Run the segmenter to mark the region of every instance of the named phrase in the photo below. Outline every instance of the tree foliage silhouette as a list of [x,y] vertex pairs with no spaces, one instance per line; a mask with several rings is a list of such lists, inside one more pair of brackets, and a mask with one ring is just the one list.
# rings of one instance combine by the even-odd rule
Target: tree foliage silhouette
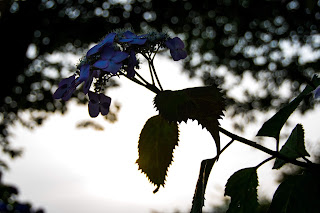
[[[8,140],[8,126],[18,121],[29,129],[42,124],[44,119],[52,112],[65,112],[67,108],[66,103],[52,100],[52,94],[60,79],[65,76],[65,70],[74,71],[72,67],[62,61],[53,61],[48,56],[53,53],[74,54],[83,54],[83,50],[88,48],[91,42],[97,41],[113,28],[131,28],[137,32],[146,32],[150,29],[181,35],[186,43],[186,50],[189,55],[183,63],[185,70],[191,77],[200,76],[206,85],[216,84],[226,91],[237,89],[245,75],[249,73],[264,88],[264,92],[245,90],[240,92],[247,97],[241,101],[230,93],[226,93],[226,110],[233,115],[245,114],[245,122],[254,121],[254,111],[265,111],[281,107],[298,94],[301,85],[309,81],[314,74],[319,72],[319,56],[318,52],[320,47],[319,34],[320,5],[317,1],[307,0],[278,1],[266,0],[261,1],[247,0],[233,1],[229,0],[203,1],[156,1],[140,0],[121,3],[114,1],[71,0],[34,0],[18,1],[0,1],[0,25],[1,29],[0,42],[2,50],[0,56],[4,82],[0,86],[1,91],[0,96],[0,135],[2,150],[13,157],[19,155],[21,151],[12,149]],[[298,51],[288,56],[285,51],[286,45],[309,49],[313,54],[313,58],[305,59],[303,53]],[[309,93],[301,99],[302,103],[298,108],[302,112],[313,108],[313,101]],[[289,97],[282,97],[279,89],[287,83],[291,84]],[[82,92],[75,92],[78,103],[87,103],[86,99]],[[24,111],[30,112],[30,119],[26,120],[19,114]],[[107,86],[112,88],[118,84],[111,78]],[[223,72],[215,72],[220,67],[228,68]],[[234,83],[229,81],[229,75],[237,79]],[[6,164],[1,161],[2,169]]]
[[[2,50],[1,55],[2,67],[5,71],[6,84],[1,84],[1,112],[3,116],[1,124],[1,135],[4,141],[8,133],[6,126],[14,120],[20,119],[17,111],[26,109],[53,112],[57,110],[64,112],[66,109],[65,105],[52,101],[50,87],[57,84],[57,79],[65,66],[61,61],[57,62],[49,61],[46,56],[54,52],[71,53],[80,53],[93,41],[99,40],[104,34],[112,29],[122,27],[130,27],[139,32],[150,28],[154,28],[160,31],[164,30],[185,36],[186,50],[192,55],[184,61],[185,70],[192,76],[199,75],[206,84],[216,83],[226,90],[233,88],[240,82],[244,73],[248,72],[266,88],[266,93],[261,94],[250,91],[243,91],[247,98],[244,102],[227,93],[227,109],[235,115],[246,112],[246,120],[254,120],[253,109],[264,111],[278,107],[285,103],[296,94],[302,83],[319,69],[319,62],[317,54],[310,61],[303,61],[301,53],[296,53],[291,57],[286,57],[282,47],[283,42],[287,41],[292,45],[308,45],[314,53],[320,48],[318,36],[319,4],[315,1],[310,0],[302,1],[256,1],[250,0],[232,1],[228,0],[206,1],[129,1],[125,3],[117,3],[117,1],[80,1],[64,0],[3,1],[0,8],[1,12],[0,24],[2,32],[0,39]],[[229,84],[226,72],[221,75],[213,70],[225,65],[231,74],[240,80],[233,84]],[[291,95],[286,98],[280,96],[279,88],[287,81],[291,82]],[[36,115],[32,122],[22,122],[31,125],[41,124],[45,116]],[[312,103],[306,97],[300,110],[305,112]],[[51,77],[44,71],[49,68],[57,70],[57,76]],[[27,58],[25,53],[32,48],[36,51]],[[85,102],[82,95],[77,95],[81,102]],[[109,86],[115,86],[115,82],[111,81]],[[21,96],[28,99],[20,99]],[[11,150],[7,146],[6,151]]]

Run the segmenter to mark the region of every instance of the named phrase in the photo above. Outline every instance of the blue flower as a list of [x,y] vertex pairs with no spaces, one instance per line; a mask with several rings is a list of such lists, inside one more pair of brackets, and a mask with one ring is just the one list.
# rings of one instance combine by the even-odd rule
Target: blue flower
[[138,62],[136,58],[135,52],[132,50],[131,49],[130,54],[128,60],[128,65],[126,70],[127,72],[127,77],[131,78],[135,76],[135,69],[134,69],[136,65],[137,67],[138,63]]
[[313,91],[314,97],[316,99],[320,98],[320,86],[319,86]]
[[138,36],[133,33],[129,31],[127,31],[123,34],[124,36],[124,38],[120,39],[119,42],[126,42],[132,44],[136,44],[141,45],[146,44],[144,43],[148,40],[145,38],[144,39],[145,35]]
[[73,75],[68,78],[64,79],[59,83],[58,88],[53,95],[53,98],[58,99],[63,98],[61,99],[66,101],[70,99],[77,86],[83,82],[85,82],[85,84],[83,90],[84,94],[87,94],[91,85],[93,78],[96,75],[97,71],[90,71],[90,65],[88,64],[82,64],[79,69],[80,69],[80,74],[78,78],[75,78],[75,75]]
[[116,35],[116,33],[111,33],[107,35],[101,42],[94,46],[87,52],[86,56],[88,57],[100,51],[103,47],[107,46],[111,46],[113,42]]
[[53,95],[54,100],[55,99],[59,99],[62,98],[62,100],[66,101],[70,99],[71,96],[75,90],[76,86],[75,80],[75,76],[73,75],[68,78],[64,79],[59,83],[58,88]]
[[99,115],[100,111],[102,115],[106,115],[109,113],[109,109],[111,102],[111,98],[101,93],[99,94],[90,91],[88,92],[89,100],[88,108],[89,110],[89,115],[92,117],[96,117]]
[[77,81],[75,82],[80,83],[87,80],[89,76],[90,70],[90,65],[88,64],[84,64],[82,65],[81,65],[79,69],[80,71],[79,79],[78,77],[76,80]]
[[89,77],[87,79],[84,84],[83,91],[84,94],[87,94],[91,86],[93,80],[93,76],[94,77],[98,78],[100,74],[100,71],[98,70],[92,70],[94,71],[90,71]]
[[167,40],[165,43],[166,46],[170,49],[170,53],[174,61],[179,61],[177,60],[183,59],[187,57],[187,53],[184,49],[184,44],[180,38],[176,37],[175,38]]
[[115,74],[118,72],[122,65],[122,61],[126,59],[128,57],[128,53],[123,52],[119,51],[116,51],[112,48],[108,47],[104,47],[102,50],[101,55],[100,54],[101,59],[100,59],[93,64],[94,67],[102,69],[104,71],[111,72],[109,73]]

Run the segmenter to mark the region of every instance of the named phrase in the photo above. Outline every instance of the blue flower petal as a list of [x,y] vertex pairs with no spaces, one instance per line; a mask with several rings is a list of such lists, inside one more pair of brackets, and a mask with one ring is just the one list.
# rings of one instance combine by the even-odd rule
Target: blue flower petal
[[86,94],[88,93],[92,83],[95,72],[93,71],[92,71],[89,76],[85,82],[83,89],[83,93]]
[[170,53],[174,61],[179,61],[177,60],[183,59],[187,57],[187,53],[184,49],[183,51],[184,45],[184,44],[180,38],[176,37],[175,38],[167,40],[165,43],[166,46],[170,49]]
[[63,85],[71,85],[71,84],[75,79],[75,75],[73,75],[71,76],[60,81],[61,82],[57,85],[60,87]]
[[136,37],[136,35],[130,31],[126,31],[124,34],[125,37],[128,38],[132,38]]
[[77,81],[80,83],[81,82],[86,81],[89,76],[90,66],[89,64],[85,64],[81,66],[80,69],[80,75]]
[[141,45],[146,44],[144,43],[148,40],[145,38],[144,39],[145,35],[139,36],[136,35],[130,31],[126,31],[124,34],[124,36],[125,38],[120,39],[119,42],[126,42],[132,44],[136,44]]
[[131,38],[126,38],[124,39],[120,39],[119,42],[126,42],[130,43],[134,40]]
[[62,98],[67,90],[67,85],[62,85],[64,86],[59,87],[55,92],[53,95],[54,100],[55,99],[59,99]]
[[94,118],[95,117],[97,117],[98,116],[100,111],[99,108],[99,104],[95,104],[90,101],[89,102],[88,107],[89,115]]
[[105,46],[110,46],[113,42],[116,35],[116,33],[111,33],[109,34],[99,43],[93,47],[87,52],[86,56],[88,57],[100,51],[101,48]]
[[122,63],[115,63],[112,61],[108,64],[110,65],[106,68],[102,70],[115,74],[119,71],[122,65]]
[[172,39],[174,43],[174,45],[176,49],[183,49],[185,46],[183,42],[179,37],[176,37]]
[[99,95],[91,91],[88,92],[89,100],[91,102],[93,103],[91,104],[99,104],[100,100]]
[[107,44],[111,45],[113,42],[116,35],[116,33],[110,33],[99,43],[103,46]]
[[167,47],[168,48],[171,50],[175,49],[174,42],[173,43],[172,39],[168,40],[165,42],[165,44]]
[[128,62],[128,66],[126,72],[127,70],[127,77],[131,78],[134,77],[135,73],[134,67],[138,64],[138,62],[136,58],[135,52],[132,50],[131,49]]
[[109,66],[110,61],[106,60],[99,60],[97,61],[92,65],[97,68],[103,69]]
[[74,84],[75,80],[75,76],[73,75],[65,79],[61,80],[58,86],[59,86],[58,88],[53,95],[54,100],[55,99],[59,99],[63,97],[67,92],[72,84]]
[[179,50],[180,59],[185,59],[187,56],[187,52],[184,50]]
[[112,59],[113,62],[117,63],[121,62],[127,58],[129,54],[124,52],[119,51],[118,50]]
[[90,49],[88,51],[86,55],[88,57],[98,52],[101,47],[102,46],[98,44],[94,46]]
[[102,115],[107,115],[109,113],[109,109],[111,102],[111,98],[107,96],[106,96],[103,94],[99,94],[100,96],[100,111]]
[[175,37],[175,38],[167,40],[165,43],[165,44],[170,50],[179,49],[183,49],[185,47],[183,42],[179,37]]
[[104,47],[102,50],[101,54],[101,58],[105,60],[108,60],[112,58],[116,53],[117,52],[113,50],[115,49],[108,47]]
[[177,60],[183,59],[187,57],[187,52],[183,50],[178,50],[174,51],[170,50],[171,55],[174,61],[179,61]]
[[68,88],[66,92],[62,98],[62,100],[67,101],[71,98],[72,95],[76,88],[76,87],[75,83],[74,85],[72,85]]
[[134,44],[141,45],[146,44],[144,43],[148,40],[145,38],[136,38],[138,39],[133,39],[133,41],[129,43]]

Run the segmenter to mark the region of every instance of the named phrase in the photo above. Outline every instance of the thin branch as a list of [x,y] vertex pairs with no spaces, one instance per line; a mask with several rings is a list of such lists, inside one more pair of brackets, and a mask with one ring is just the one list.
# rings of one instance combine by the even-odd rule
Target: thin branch
[[151,84],[143,78],[139,73],[135,71],[135,75],[137,75],[146,85]]
[[152,81],[152,84],[155,85],[154,77],[153,74],[151,65],[149,61],[148,60],[149,69]]
[[234,142],[234,141],[233,137],[230,142],[225,146],[224,146],[222,150],[221,148],[220,154]]
[[288,158],[288,157],[280,153],[269,149],[255,142],[239,136],[232,133],[226,130],[221,127],[219,127],[219,131],[229,137],[233,139],[238,141],[255,148],[266,153],[271,155],[274,157],[284,160],[293,164],[299,166],[311,169],[320,169],[320,164],[311,163],[307,163],[299,161],[295,159]]
[[280,145],[279,141],[279,137],[277,138],[276,139],[276,152],[279,152],[279,143]]
[[151,65],[151,61],[152,61],[154,57],[151,59],[151,56],[148,52],[147,55],[145,53],[141,53],[143,56],[148,62],[149,69],[152,82],[152,86],[153,84],[155,87],[155,83],[153,74]]
[[152,70],[154,74],[156,79],[161,91],[163,91],[163,89],[161,85],[160,81],[158,77],[154,66],[153,61],[150,61],[150,64],[152,68]]
[[256,166],[256,170],[257,169],[264,164],[269,161],[275,158],[273,155],[272,157],[270,157],[263,161],[259,164]]
[[153,61],[155,57],[155,56],[160,48],[160,45],[158,45],[157,48],[154,53],[153,58],[152,56],[151,61]]
[[145,84],[140,81],[134,77],[132,78],[127,77],[124,73],[121,73],[121,75],[123,75],[128,79],[144,87],[157,94],[161,91],[155,86],[150,84],[151,83],[145,82]]

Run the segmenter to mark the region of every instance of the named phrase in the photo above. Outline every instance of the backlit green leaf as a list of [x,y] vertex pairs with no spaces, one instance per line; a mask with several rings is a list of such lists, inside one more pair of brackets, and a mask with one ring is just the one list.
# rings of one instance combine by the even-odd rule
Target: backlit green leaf
[[[263,136],[272,137],[276,139],[278,142],[279,138],[279,135],[282,128],[285,123],[294,110],[298,107],[301,101],[315,89],[311,85],[307,85],[305,89],[292,101],[286,106],[279,110],[276,114],[263,124],[263,125],[260,129],[257,134],[257,136]],[[313,76],[312,82],[315,86],[319,86],[320,84],[320,80],[317,76]]]
[[221,119],[223,115],[223,111],[225,107],[224,100],[220,91],[217,87],[213,86],[209,86],[205,87],[201,87],[189,88],[181,90],[175,91],[165,91],[161,92],[155,97],[154,102],[155,106],[159,112],[159,114],[169,121],[175,122],[179,122],[185,121],[185,122],[189,119],[196,120],[205,128],[210,132],[215,141],[217,149],[217,154],[221,153],[220,152],[219,124],[218,119]]
[[202,161],[199,175],[196,187],[195,192],[193,199],[191,213],[200,213],[202,212],[202,208],[204,205],[205,196],[204,198],[207,183],[210,173],[214,164],[217,159],[215,158],[211,158],[213,159],[207,159]]
[[228,179],[225,190],[225,195],[231,196],[231,202],[228,209],[227,213],[243,213],[256,212],[256,210],[259,205],[257,199],[257,193],[258,179],[256,170],[256,167],[242,169],[236,172]]
[[173,159],[173,152],[174,148],[178,145],[178,138],[179,134],[177,122],[172,122],[170,123],[159,115],[151,117],[145,124],[140,134],[139,143],[138,145],[139,157],[136,162],[139,166],[139,168],[142,172],[146,174],[151,183],[157,186],[156,192],[161,185],[164,186],[168,167],[169,167]]
[[305,172],[301,175],[292,176],[288,177],[285,181],[280,184],[273,197],[268,213],[275,213],[273,212],[282,213],[318,213],[320,209],[320,193],[319,174]]
[[[305,148],[304,139],[304,132],[303,128],[301,124],[297,124],[286,142],[283,146],[280,151],[280,153],[292,159],[294,159],[305,156],[310,156],[306,150]],[[282,167],[286,162],[284,160],[280,159],[277,158],[273,167],[273,169],[278,169]]]

